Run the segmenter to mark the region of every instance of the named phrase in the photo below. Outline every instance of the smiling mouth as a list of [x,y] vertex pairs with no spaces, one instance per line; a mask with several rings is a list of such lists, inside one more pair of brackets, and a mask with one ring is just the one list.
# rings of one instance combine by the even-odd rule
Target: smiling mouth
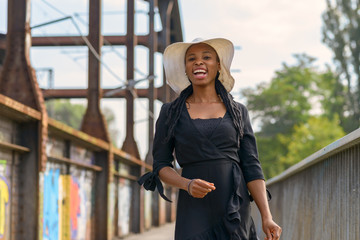
[[203,69],[198,69],[194,71],[193,70],[193,74],[197,75],[200,74],[206,74],[206,71]]
[[198,79],[202,79],[206,77],[207,75],[207,71],[203,69],[197,69],[193,71],[194,76]]

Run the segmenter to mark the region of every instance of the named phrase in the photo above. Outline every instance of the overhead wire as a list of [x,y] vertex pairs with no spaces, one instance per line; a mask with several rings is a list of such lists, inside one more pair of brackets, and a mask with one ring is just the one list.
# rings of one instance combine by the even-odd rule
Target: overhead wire
[[[127,86],[128,84],[127,90],[129,90],[134,98],[139,98],[136,92],[133,88],[136,83],[137,82],[145,80],[149,80],[149,83],[154,80],[155,76],[151,75],[148,75],[140,71],[139,69],[135,68],[134,67],[134,71],[146,77],[146,78],[136,80],[134,79],[128,79],[127,82]],[[126,60],[128,59],[119,53],[118,53],[112,44],[104,38],[104,42],[108,45],[110,46],[110,47],[121,59]],[[117,88],[116,88],[105,94],[105,96],[109,96],[110,94],[114,94],[124,87],[125,86],[121,86]],[[154,113],[147,108],[140,102],[139,103],[141,107],[149,112],[149,116],[154,119]],[[88,26],[89,24],[82,19],[79,14],[74,14],[84,25]],[[131,86],[129,86],[129,82],[131,81],[131,82],[135,81],[135,83],[130,83]]]
[[[67,17],[62,20],[65,20],[70,19],[72,23],[87,46],[91,52],[96,58],[102,66],[103,66],[108,70],[110,74],[118,80],[124,83],[126,87],[130,92],[134,98],[139,98],[133,87],[137,82],[135,81],[141,81],[146,79],[150,81],[149,82],[154,80],[155,76],[151,75],[147,75],[143,73],[139,70],[135,68],[133,70],[137,72],[144,76],[148,76],[144,79],[135,80],[133,79],[128,79],[124,80],[122,79],[113,72],[109,66],[102,61],[100,56],[96,51],[92,45],[88,40],[82,33],[81,29],[80,28],[76,22],[73,16],[69,16],[69,18]],[[57,12],[63,15],[63,16],[67,16],[66,14],[45,0],[43,0],[44,3]],[[140,101],[139,103],[141,107],[145,109],[148,113],[149,117],[154,118],[154,113],[144,106]],[[116,49],[108,42],[107,43],[112,49]],[[129,81],[130,82],[135,82],[135,83],[131,83],[130,85],[134,85],[129,87]],[[126,57],[122,57],[123,60],[127,60]],[[113,51],[115,52],[117,53],[117,51]],[[121,56],[121,54],[117,54],[119,55]],[[104,41],[106,41],[105,38]],[[120,88],[124,86],[119,87]]]
[[[121,59],[126,61],[127,59],[127,58],[117,51],[117,49],[105,38],[103,38],[105,44],[110,47],[117,56]],[[86,26],[89,26],[89,23],[82,19],[80,15],[81,14],[75,13],[74,15],[79,21],[80,22]],[[134,66],[134,71],[140,74],[144,77],[148,75],[144,73],[139,69],[135,67]]]
[[[83,69],[87,67],[83,65],[78,61],[78,57],[74,57],[69,53],[62,49],[62,50],[59,51],[68,57],[75,62],[76,65]],[[64,18],[70,18],[71,16],[66,15],[66,14],[55,7],[49,3],[43,0],[44,3],[53,10],[60,14],[60,15],[65,16],[62,20],[67,20]],[[49,36],[51,37],[45,37],[55,46],[60,46],[60,45],[56,38]],[[43,26],[57,22],[59,22],[59,20],[55,21],[52,21],[34,26],[31,27],[31,29],[37,28],[38,27]],[[48,15],[48,11],[42,8],[44,7],[40,6],[42,5],[37,3],[37,9],[38,7],[41,11],[42,9],[42,14],[47,17]],[[46,36],[47,32],[43,29],[45,28],[40,28],[43,35]],[[82,52],[78,51],[78,53],[83,53],[83,50]]]

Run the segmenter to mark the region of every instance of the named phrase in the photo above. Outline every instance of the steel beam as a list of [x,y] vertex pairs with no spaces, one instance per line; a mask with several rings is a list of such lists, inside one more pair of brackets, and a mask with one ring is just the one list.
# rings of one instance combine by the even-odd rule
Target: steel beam
[[[42,89],[44,98],[47,100],[51,99],[70,98],[86,98],[87,96],[87,89]],[[103,98],[125,98],[126,93],[125,89],[117,92],[117,93],[110,96],[105,96],[106,93],[115,90],[113,89],[101,89],[101,94]],[[136,94],[138,98],[148,98],[149,94],[148,93],[148,89],[133,89]],[[162,99],[163,91],[163,87],[158,87],[160,88],[154,88],[154,95],[156,99],[160,100]]]
[[20,102],[37,110],[41,111],[44,107],[42,95],[37,82],[35,73],[30,63],[29,54],[31,43],[31,36],[29,24],[30,18],[30,0],[15,0],[13,1],[8,1],[8,25],[6,54],[2,71],[0,77],[0,93]]
[[[36,47],[49,46],[86,46],[85,42],[81,36],[48,36],[44,37],[32,37],[32,46]],[[126,45],[126,36],[118,35],[109,35],[107,36],[103,36],[104,41],[104,45]],[[150,47],[149,35],[134,35],[136,45],[142,45],[140,46]],[[158,42],[156,47],[157,51],[162,53],[165,48],[164,42]],[[164,32],[155,32],[156,38],[162,38]],[[0,39],[0,46],[5,44],[6,40],[4,39]]]
[[[170,0],[159,5],[159,8],[161,19],[163,26],[163,33],[161,40],[163,46],[168,46],[171,42],[171,15],[174,5],[174,0]],[[171,99],[171,89],[166,83],[166,77],[164,72],[163,77],[164,75],[163,79],[164,93],[162,101],[165,102],[169,102]]]
[[[126,118],[126,135],[125,140],[121,149],[140,159],[140,155],[138,149],[137,144],[134,137],[134,98],[132,90],[133,90],[130,83],[130,89],[125,90],[126,106],[127,113]],[[127,33],[126,37],[127,59],[127,79],[134,79],[134,54],[136,42],[134,36],[135,6],[134,0],[127,0]],[[135,229],[135,231],[139,231],[139,229]]]
[[0,93],[21,103],[37,110],[41,112],[41,120],[39,123],[39,169],[40,171],[45,169],[46,159],[46,155],[47,123],[48,119],[43,97],[37,81],[35,72],[31,65],[29,54],[31,43],[30,16],[30,0],[14,0],[12,1],[8,1],[8,23],[6,56],[5,57],[4,64],[0,73]]
[[[157,35],[154,29],[155,7],[159,5],[157,0],[149,0],[149,69],[149,75],[154,75],[154,70],[155,66],[154,59],[156,50],[157,42]],[[154,128],[154,103],[155,95],[154,80],[149,81],[148,94],[149,105],[148,124],[148,152],[145,159],[146,163],[152,164],[153,160],[152,151],[153,146]]]
[[39,232],[39,217],[40,213],[39,200],[39,171],[44,170],[46,163],[46,157],[47,121],[47,114],[42,93],[38,85],[35,72],[30,63],[29,54],[31,43],[30,16],[30,0],[13,0],[8,2],[8,20],[6,54],[3,66],[0,75],[0,93],[25,105],[37,110],[41,113],[41,117],[40,121],[22,125],[21,135],[20,139],[25,144],[22,146],[30,147],[35,150],[24,156],[19,165],[20,179],[18,179],[21,186],[20,194],[23,198],[18,206],[19,214],[16,221],[19,229],[27,229],[18,233],[17,239],[37,239]]
[[81,129],[84,132],[90,135],[101,139],[107,142],[111,141],[110,140],[105,119],[101,113],[100,106],[101,93],[100,80],[101,76],[100,71],[100,63],[102,42],[101,31],[101,0],[90,0],[89,5],[89,35],[88,39],[91,45],[88,51],[88,86],[87,97],[88,103],[86,112],[83,118]]
[[[125,93],[126,101],[126,118],[127,122],[126,127],[126,135],[125,140],[121,149],[140,159],[140,155],[138,149],[134,136],[134,101],[133,84],[129,84],[129,89],[126,89]],[[135,49],[136,41],[134,31],[135,33],[135,0],[127,0],[127,33],[126,37],[127,59],[127,79],[134,79],[134,65]],[[130,231],[136,233],[142,232],[144,228],[143,226],[144,221],[143,216],[144,207],[143,200],[144,202],[143,192],[137,183],[132,183],[132,188],[133,190],[132,197],[130,225]],[[141,175],[141,168],[133,169],[134,173]]]

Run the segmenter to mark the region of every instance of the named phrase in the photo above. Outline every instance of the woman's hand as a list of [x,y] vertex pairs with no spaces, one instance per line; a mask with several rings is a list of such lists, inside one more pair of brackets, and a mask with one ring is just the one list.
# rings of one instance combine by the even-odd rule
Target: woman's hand
[[213,183],[211,183],[201,179],[194,179],[188,182],[188,192],[192,197],[197,198],[201,198],[205,197],[208,193],[216,189]]
[[276,224],[272,219],[266,219],[268,220],[263,220],[262,227],[263,225],[263,230],[265,234],[266,235],[265,240],[279,240],[282,231],[281,227]]

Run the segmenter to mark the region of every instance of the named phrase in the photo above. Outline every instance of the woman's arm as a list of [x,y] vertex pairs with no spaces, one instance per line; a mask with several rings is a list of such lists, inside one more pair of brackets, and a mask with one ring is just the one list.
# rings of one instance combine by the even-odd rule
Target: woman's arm
[[189,194],[194,197],[197,198],[203,198],[208,193],[214,190],[215,190],[215,188],[214,184],[200,179],[193,179],[193,180],[185,178],[179,175],[173,168],[169,167],[163,167],[159,172],[159,176],[161,180],[165,183],[183,190],[188,191],[188,186],[189,188]]
[[265,181],[261,179],[257,179],[259,180],[254,180],[247,183],[247,186],[259,210],[261,215],[262,221],[263,230],[266,235],[265,239],[270,240],[276,240],[280,239],[280,237],[282,230],[273,220],[272,217],[268,203],[266,190]]

